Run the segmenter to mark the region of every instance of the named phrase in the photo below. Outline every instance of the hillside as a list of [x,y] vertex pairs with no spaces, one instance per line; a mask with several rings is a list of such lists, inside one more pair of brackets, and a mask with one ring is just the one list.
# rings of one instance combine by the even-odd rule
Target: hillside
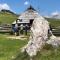
[[12,12],[8,10],[2,10],[0,13],[0,24],[4,23],[2,24],[8,23],[9,24],[13,22],[13,21],[17,19],[17,15]]
[[[18,15],[8,10],[2,10],[0,13],[0,24],[5,24],[6,23],[10,24],[19,17],[18,16]],[[46,18],[50,23],[52,27],[59,27],[60,25],[60,19],[48,18]]]
[[52,27],[59,27],[60,25],[60,19],[48,18],[46,18],[49,22]]

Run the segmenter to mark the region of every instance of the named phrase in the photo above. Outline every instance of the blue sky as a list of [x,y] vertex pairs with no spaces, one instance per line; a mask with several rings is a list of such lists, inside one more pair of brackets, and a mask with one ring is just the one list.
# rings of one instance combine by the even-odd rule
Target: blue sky
[[0,0],[0,4],[7,4],[10,8],[10,9],[18,14],[19,14],[26,10],[26,8],[30,5],[32,5],[38,12],[39,10],[39,14],[40,13],[43,15],[48,15],[52,13],[58,11],[56,12],[60,12],[60,0]]

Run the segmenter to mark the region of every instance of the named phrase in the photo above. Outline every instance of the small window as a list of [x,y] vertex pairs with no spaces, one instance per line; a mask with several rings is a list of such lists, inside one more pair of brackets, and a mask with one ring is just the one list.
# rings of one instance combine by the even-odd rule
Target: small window
[[22,22],[22,19],[20,19],[20,22]]

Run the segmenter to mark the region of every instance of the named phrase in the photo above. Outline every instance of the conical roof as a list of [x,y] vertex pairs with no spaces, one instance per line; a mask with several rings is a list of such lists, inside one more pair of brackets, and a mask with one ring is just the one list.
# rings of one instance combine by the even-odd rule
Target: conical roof
[[28,10],[32,10],[36,11],[36,9],[34,9],[31,5],[26,9]]
[[39,14],[31,5],[26,9],[28,10],[24,10],[26,11],[22,13],[18,18],[19,19],[27,20],[36,18]]
[[[18,18],[18,20],[23,20],[21,21],[23,22],[20,21],[20,23],[25,23],[29,23],[30,19],[34,19],[33,20],[37,17],[40,17],[40,15],[31,5],[21,14],[20,15]],[[15,23],[15,22],[14,21],[14,23]]]

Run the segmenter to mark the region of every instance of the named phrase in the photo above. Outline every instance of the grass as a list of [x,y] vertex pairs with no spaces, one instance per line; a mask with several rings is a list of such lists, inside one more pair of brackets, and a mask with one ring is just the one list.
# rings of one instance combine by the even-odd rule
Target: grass
[[10,24],[16,20],[17,18],[17,16],[13,14],[6,12],[7,13],[1,12],[0,13],[0,24],[5,24],[6,23]]
[[[22,48],[26,43],[27,45],[28,40],[21,40],[9,39],[5,38],[9,35],[4,35],[6,34],[2,35],[4,34],[0,34],[0,60],[30,60],[30,58],[27,53],[21,53],[20,48]],[[45,45],[43,49],[39,52],[38,52],[36,56],[33,57],[33,60],[60,60],[60,47],[56,49],[54,48],[50,45]]]
[[56,27],[60,26],[60,19],[56,19],[50,18],[46,18],[50,23],[51,26],[56,28]]
[[[21,53],[20,48],[22,48],[26,43],[27,45],[28,40],[21,40],[9,39],[5,38],[9,35],[4,35],[6,34],[2,35],[4,34],[0,34],[0,60],[30,60],[30,58],[27,53]],[[60,47],[56,49],[54,48],[50,45],[45,45],[43,49],[39,52],[38,52],[36,56],[33,57],[33,60],[60,60]]]
[[11,60],[12,59],[12,55],[13,56],[19,51],[21,50],[19,49],[27,43],[27,40],[21,41],[23,40],[19,40],[9,39],[5,38],[6,36],[0,34],[0,60]]
[[[34,60],[60,60],[60,47],[56,49],[50,46],[50,49],[46,49],[46,47],[39,52],[38,51],[37,55],[32,58]],[[30,58],[26,53],[22,53],[20,52],[14,60],[30,60]]]
[[[4,23],[12,24],[12,22],[14,22],[18,17],[18,16],[9,12],[0,12],[0,24],[6,24]],[[60,19],[58,19],[46,18],[50,23],[52,27],[56,27],[60,26]]]
[[[6,35],[2,34],[0,34],[0,60],[12,60],[14,55],[15,57],[15,59],[13,59],[14,60],[29,60],[30,58],[26,53],[22,53],[20,52],[20,48],[24,46],[27,42],[29,40],[22,40],[8,39],[7,40]],[[54,49],[49,48],[49,45],[47,50],[46,48],[45,50],[46,46],[40,53],[39,51],[35,57],[33,57],[33,60],[60,60],[60,47],[57,49],[56,50]],[[10,24],[18,18],[16,17],[18,16],[7,13],[0,13],[0,24],[6,23]],[[60,26],[60,20],[51,19],[47,19],[50,23],[52,27],[56,27]],[[59,29],[59,31],[60,31],[60,30]]]

